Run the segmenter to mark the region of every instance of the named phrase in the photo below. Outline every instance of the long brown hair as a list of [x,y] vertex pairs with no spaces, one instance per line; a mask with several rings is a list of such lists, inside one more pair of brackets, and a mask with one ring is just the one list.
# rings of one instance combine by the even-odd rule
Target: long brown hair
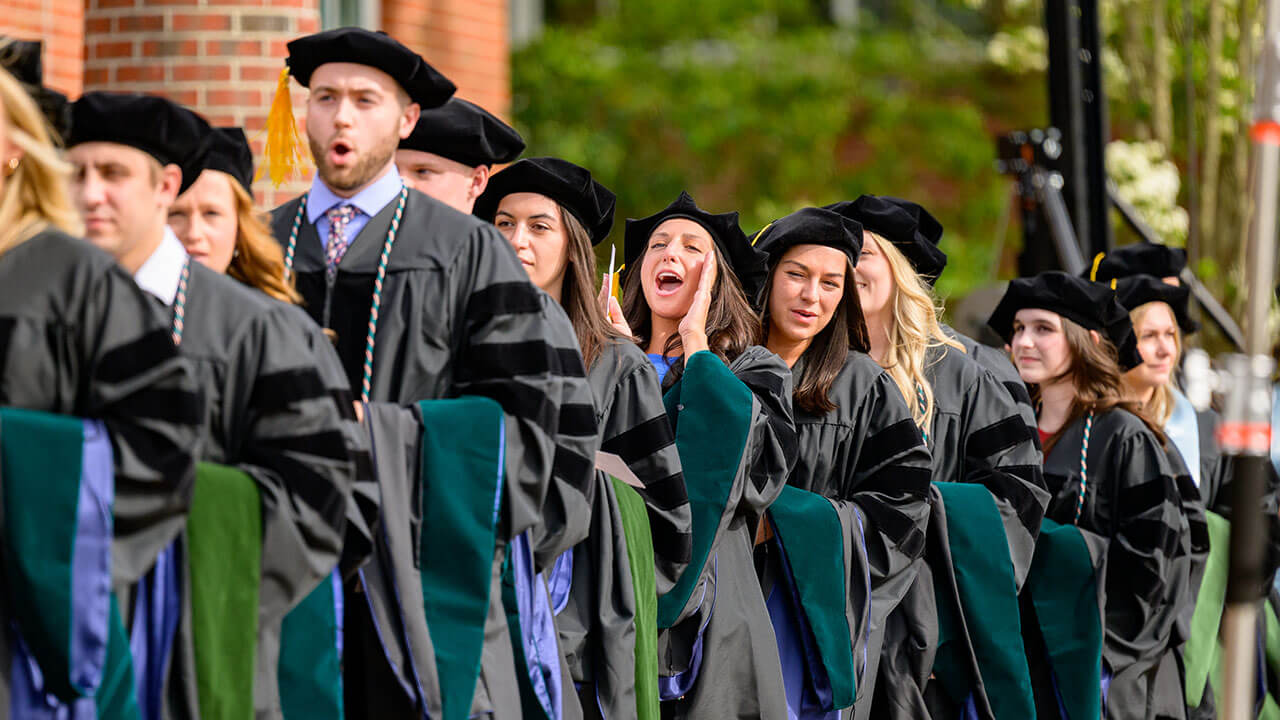
[[235,252],[227,269],[229,276],[278,300],[293,304],[300,303],[301,297],[290,280],[285,280],[283,251],[278,243],[273,239],[264,214],[257,211],[252,198],[242,185],[229,175],[220,171],[210,170],[223,176],[230,186],[235,197],[238,226]]
[[593,292],[596,269],[594,253],[588,232],[572,213],[566,211],[564,207],[557,204],[562,226],[565,230],[566,240],[567,265],[560,295],[560,302],[569,318],[577,336],[584,366],[590,369],[608,341],[625,339],[606,320]]
[[0,255],[50,226],[71,234],[79,234],[81,225],[69,195],[68,184],[71,168],[57,155],[47,121],[36,103],[16,79],[7,71],[0,67],[0,110],[6,114],[8,141],[24,152],[21,160],[5,180],[4,191],[0,196]]
[[[845,278],[842,297],[829,323],[813,340],[802,356],[806,362],[800,375],[796,380],[793,401],[796,406],[814,414],[829,412],[837,407],[829,395],[831,386],[843,368],[850,350],[869,352],[868,334],[858,294],[854,285],[854,269],[851,262],[846,261]],[[761,312],[761,345],[767,345],[770,330],[772,326],[769,301],[773,284],[779,263],[775,263],[768,273]]]
[[[718,276],[712,294],[706,325],[708,348],[728,364],[741,355],[760,333],[760,320],[749,304],[741,284],[716,243],[711,242],[718,269]],[[641,268],[647,247],[627,273],[623,286],[623,312],[638,344],[645,349],[652,331],[651,310],[644,296]],[[682,354],[680,335],[674,333],[665,343],[663,355],[669,357]],[[677,379],[682,372],[684,357],[669,369],[668,376]]]
[[[1132,413],[1140,418],[1161,444],[1165,444],[1165,435],[1139,404],[1124,399],[1123,372],[1118,362],[1115,345],[1104,335],[1099,333],[1096,340],[1089,330],[1062,316],[1061,323],[1071,360],[1064,377],[1069,377],[1075,389],[1075,395],[1067,422],[1043,443],[1046,456],[1052,450],[1064,430],[1088,412],[1101,413],[1119,407]],[[1038,406],[1040,401],[1040,385],[1031,385],[1029,389],[1033,403]]]

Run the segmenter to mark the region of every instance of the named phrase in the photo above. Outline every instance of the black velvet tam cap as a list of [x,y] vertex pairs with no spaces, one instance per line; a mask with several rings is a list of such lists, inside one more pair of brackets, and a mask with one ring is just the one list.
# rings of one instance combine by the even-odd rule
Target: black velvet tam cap
[[753,241],[756,249],[766,253],[770,267],[791,247],[803,244],[811,244],[831,247],[844,253],[855,267],[863,246],[863,227],[858,221],[823,208],[807,207],[792,213],[771,223],[758,233]]
[[305,36],[289,42],[287,64],[291,74],[303,87],[309,87],[312,74],[320,66],[327,63],[345,62],[369,66],[387,73],[403,87],[412,101],[418,103],[423,109],[439,107],[453,95],[456,89],[454,84],[430,65],[419,55],[384,32],[375,32],[355,27],[344,27]]
[[181,193],[191,186],[204,168],[205,156],[214,132],[209,124],[198,114],[165,98],[150,95],[88,92],[72,104],[72,125],[67,142],[68,148],[87,142],[109,142],[133,147],[150,155],[163,165],[176,164],[182,169]]
[[1116,346],[1120,365],[1127,370],[1142,364],[1128,312],[1120,303],[1114,290],[1106,284],[1092,282],[1061,271],[1048,271],[1032,277],[1013,280],[988,320],[988,325],[1007,342],[1012,338],[1014,317],[1019,310],[1030,308],[1047,310],[1070,320],[1087,329],[1101,332]]
[[[823,208],[807,207],[792,213],[771,223],[758,233],[753,241],[756,250],[765,254],[767,269],[772,270],[789,249],[798,245],[818,245],[833,248],[843,253],[852,265],[856,266],[862,249],[863,227],[858,221]],[[762,288],[747,288],[748,296],[758,300]]]
[[1143,305],[1153,302],[1163,302],[1170,306],[1178,326],[1183,334],[1192,334],[1199,330],[1199,324],[1189,315],[1189,288],[1185,286],[1168,284],[1159,277],[1148,275],[1134,275],[1120,278],[1115,281],[1115,288],[1118,300],[1125,309],[1130,312]]
[[909,261],[917,273],[932,284],[946,267],[947,257],[937,244],[942,234],[942,227],[934,217],[917,204],[896,198],[870,195],[863,195],[855,200],[836,203],[825,208],[859,221],[865,229],[882,237],[894,245]]
[[205,159],[204,169],[217,170],[228,174],[241,184],[251,195],[254,169],[252,151],[243,130],[238,127],[215,128]]
[[700,209],[688,192],[681,192],[678,198],[661,211],[642,219],[627,219],[624,240],[624,255],[627,273],[640,265],[640,260],[646,251],[650,237],[660,224],[670,219],[681,218],[691,220],[706,229],[731,267],[726,268],[735,273],[744,289],[756,288],[762,283],[765,272],[764,255],[753,248],[739,224],[739,214],[735,212],[716,214]]
[[552,199],[573,215],[586,230],[593,245],[597,245],[607,237],[613,225],[616,200],[615,194],[593,179],[589,171],[573,163],[555,157],[540,157],[521,160],[492,176],[484,193],[477,199],[473,213],[483,220],[493,222],[501,199],[513,193],[527,192],[540,194]]
[[1161,278],[1178,276],[1188,263],[1185,249],[1153,243],[1141,242],[1122,247],[1107,253],[1097,265],[1095,280],[1102,283],[1108,283],[1113,279],[1137,275],[1149,275]]
[[423,111],[417,124],[409,137],[400,141],[399,148],[435,154],[471,167],[512,162],[524,151],[525,144],[520,135],[511,127],[484,109],[468,101],[454,97],[440,107]]

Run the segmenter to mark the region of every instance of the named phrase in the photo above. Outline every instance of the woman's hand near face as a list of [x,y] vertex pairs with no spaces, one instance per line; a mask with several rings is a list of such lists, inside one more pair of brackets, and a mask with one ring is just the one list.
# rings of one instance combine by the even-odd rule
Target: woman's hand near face
[[687,358],[696,352],[709,349],[706,331],[706,325],[712,294],[718,275],[716,256],[714,250],[709,250],[706,254],[699,280],[690,308],[678,326],[684,357]]
[[624,315],[619,303],[612,293],[612,279],[607,273],[603,275],[603,283],[597,299],[608,323],[618,332],[628,339],[634,337]]

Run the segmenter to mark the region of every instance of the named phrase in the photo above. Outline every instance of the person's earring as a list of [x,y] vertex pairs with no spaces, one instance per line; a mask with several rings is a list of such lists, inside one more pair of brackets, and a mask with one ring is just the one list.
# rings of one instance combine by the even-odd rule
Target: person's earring
[[8,177],[14,174],[20,164],[20,158],[16,157],[12,157],[7,161],[5,176]]

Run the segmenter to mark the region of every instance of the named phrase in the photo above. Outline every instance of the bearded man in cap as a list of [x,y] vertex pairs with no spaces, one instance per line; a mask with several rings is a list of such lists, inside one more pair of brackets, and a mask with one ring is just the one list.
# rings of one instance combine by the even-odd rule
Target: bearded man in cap
[[[345,588],[344,693],[348,713],[366,717],[437,716],[459,712],[458,688],[465,688],[471,714],[520,717],[521,707],[513,654],[501,597],[503,561],[510,543],[527,553],[526,531],[536,530],[545,516],[576,529],[563,535],[564,550],[583,539],[588,531],[596,437],[594,412],[573,330],[562,310],[534,287],[505,239],[490,225],[404,186],[393,159],[398,144],[411,134],[423,109],[437,108],[450,98],[455,87],[415,53],[385,34],[346,27],[297,39],[288,45],[288,70],[308,89],[306,129],[317,170],[308,193],[273,210],[273,232],[285,248],[286,264],[313,318],[336,334],[336,346],[354,388],[360,388],[383,495],[383,539],[373,559]],[[484,647],[479,681],[458,678],[453,660],[463,642],[432,643],[432,636],[467,623],[441,622],[427,630],[437,550],[429,543],[448,516],[429,521],[442,480],[431,475],[430,457],[403,448],[420,440],[404,429],[405,413],[420,423],[424,442],[458,430],[475,430],[446,442],[463,444],[480,456],[497,450],[501,475],[492,538],[467,545],[460,537],[448,551],[460,552],[485,543],[487,581],[482,588],[452,587],[469,608],[479,602]],[[434,421],[441,403],[423,402],[466,397],[495,401],[502,414],[495,432],[462,410]],[[456,493],[493,478],[455,478],[449,485]],[[287,130],[289,113],[273,112]]]

